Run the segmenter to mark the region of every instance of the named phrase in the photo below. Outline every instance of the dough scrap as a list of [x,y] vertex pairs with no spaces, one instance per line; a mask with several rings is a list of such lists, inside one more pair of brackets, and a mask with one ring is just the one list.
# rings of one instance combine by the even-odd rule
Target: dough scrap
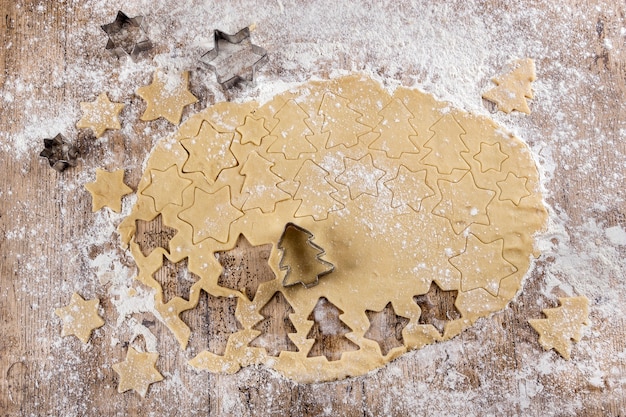
[[508,114],[515,110],[528,114],[532,113],[526,99],[533,99],[533,93],[531,83],[536,80],[534,60],[527,58],[518,60],[513,62],[506,73],[493,79],[497,86],[483,94],[483,98],[497,104],[499,110]]
[[98,168],[96,171],[96,181],[85,184],[85,188],[92,194],[92,211],[95,212],[106,206],[110,208],[115,212],[120,213],[122,204],[121,201],[122,197],[134,191],[123,182],[124,174],[124,170],[121,169],[111,172]]
[[100,138],[107,129],[120,129],[121,125],[119,118],[119,114],[124,107],[124,104],[111,102],[104,91],[98,96],[94,102],[81,102],[80,106],[84,116],[76,123],[76,128],[90,128],[94,133],[96,138]]
[[99,299],[85,300],[78,294],[74,293],[71,298],[70,304],[65,307],[55,309],[55,314],[63,321],[62,336],[75,335],[82,343],[87,343],[92,333],[92,331],[104,325],[105,323],[98,313]]
[[158,70],[154,74],[153,79],[151,84],[138,88],[136,94],[145,100],[147,104],[146,110],[140,118],[144,121],[151,121],[162,117],[177,126],[182,118],[183,108],[198,101],[198,100],[188,89],[189,71],[167,76]]
[[584,327],[590,324],[588,316],[589,312],[589,300],[583,296],[574,297],[559,298],[560,307],[542,310],[547,319],[532,319],[528,320],[529,324],[540,334],[539,342],[545,350],[555,349],[566,360],[570,359],[572,346],[571,341],[579,342],[582,337],[582,331]]
[[149,387],[152,383],[162,381],[164,378],[156,368],[156,362],[160,354],[147,352],[138,352],[131,345],[128,349],[126,359],[122,362],[112,365],[112,367],[119,376],[118,392],[122,393],[128,390],[133,389],[144,398]]
[[[487,118],[465,113],[420,91],[401,87],[390,94],[368,77],[356,74],[328,81],[313,81],[278,95],[266,103],[219,103],[189,118],[174,137],[162,140],[149,158],[132,212],[119,226],[122,244],[128,246],[138,266],[138,280],[155,290],[155,307],[184,350],[192,332],[180,313],[195,309],[204,293],[211,302],[232,299],[237,330],[215,335],[228,342],[219,354],[205,349],[188,363],[208,371],[233,373],[245,366],[262,363],[299,382],[325,381],[364,374],[410,350],[454,337],[479,319],[504,308],[520,289],[534,250],[534,235],[543,230],[548,216],[541,198],[537,168],[524,143]],[[335,270],[310,289],[300,285],[283,288],[284,271],[280,269],[281,250],[276,246],[288,222],[310,231]],[[253,276],[226,286],[223,276],[227,271],[218,260],[243,238],[252,246],[272,247],[267,262],[275,277],[252,283]],[[198,278],[189,291],[189,298],[174,297],[164,302],[160,284],[152,275],[162,267],[164,255],[171,264],[187,259],[187,269]],[[137,220],[152,220],[159,215],[167,226],[176,230],[167,248],[157,247],[146,256],[134,239]],[[189,145],[203,128],[211,130],[211,140],[228,163],[215,167],[195,163],[201,151]],[[431,305],[430,295],[444,293],[447,307]],[[161,185],[169,178],[179,187],[153,186],[156,174]],[[324,351],[326,339],[344,350]],[[379,327],[394,320],[399,331]],[[274,339],[264,332],[271,328],[280,335]]]

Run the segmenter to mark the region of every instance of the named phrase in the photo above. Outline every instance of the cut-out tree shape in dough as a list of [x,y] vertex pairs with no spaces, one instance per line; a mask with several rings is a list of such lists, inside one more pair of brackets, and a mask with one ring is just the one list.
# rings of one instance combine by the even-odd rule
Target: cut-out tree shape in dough
[[325,220],[330,212],[343,209],[344,205],[331,196],[338,190],[326,180],[329,173],[311,160],[306,160],[294,178],[299,184],[296,192],[294,196],[294,200],[300,200],[301,204],[295,214],[298,217],[311,216],[316,220]]
[[384,183],[386,187],[390,189],[393,193],[392,203],[392,207],[398,207],[402,205],[407,205],[416,211],[420,210],[422,201],[426,198],[435,195],[434,190],[426,184],[426,170],[413,171],[409,169],[404,165],[400,165],[396,177]]
[[530,325],[539,333],[539,342],[544,349],[548,350],[553,348],[567,360],[570,359],[572,345],[571,341],[579,342],[582,337],[582,331],[585,326],[589,325],[589,302],[587,298],[583,296],[576,297],[559,298],[560,307],[542,310],[547,319],[533,319],[529,320]]
[[252,143],[257,146],[260,146],[262,139],[266,137],[270,132],[265,128],[264,124],[265,118],[257,119],[250,116],[246,116],[244,124],[235,130],[241,135],[240,143],[243,145],[248,143]]
[[273,212],[277,202],[289,199],[290,195],[276,186],[285,180],[273,173],[270,168],[275,164],[260,156],[257,152],[254,151],[249,154],[248,158],[239,171],[245,177],[240,194],[246,195],[242,210],[247,210],[257,208],[264,212]]
[[359,122],[363,115],[349,107],[349,101],[343,97],[330,93],[326,93],[323,98],[318,113],[324,116],[324,121],[322,129],[322,133],[330,132],[326,147],[331,148],[341,144],[347,147],[351,147],[357,144],[359,136],[371,130],[371,128]]
[[377,126],[372,130],[379,135],[370,145],[370,149],[385,151],[386,155],[390,158],[400,158],[403,153],[419,153],[419,149],[411,139],[413,137],[417,137],[417,133],[411,124],[409,120],[414,118],[414,116],[399,99],[394,99],[381,110],[380,114],[383,118]]
[[[215,104],[190,118],[174,137],[161,141],[152,152],[138,188],[137,200],[130,215],[119,226],[122,244],[127,246],[138,232],[137,224],[161,214],[167,225],[177,229],[170,253],[158,248],[146,257],[136,243],[129,246],[138,267],[137,280],[156,290],[154,303],[161,319],[185,350],[188,343],[193,352],[192,366],[212,372],[235,372],[244,366],[265,365],[298,382],[310,383],[363,375],[406,351],[455,337],[479,319],[504,308],[520,289],[535,254],[534,236],[544,228],[547,216],[540,192],[537,168],[526,145],[489,119],[459,111],[423,92],[400,87],[390,95],[379,83],[359,74],[328,81],[314,81],[280,94],[261,105],[255,102]],[[280,269],[282,252],[277,246],[286,224],[298,224],[315,236],[314,242],[327,252],[322,258],[334,266],[333,272],[313,287],[281,286],[286,273]],[[175,263],[187,256],[190,269],[201,278],[192,287],[188,302],[176,296],[164,306],[158,281],[152,276],[161,266],[163,253]],[[403,347],[377,347],[377,341],[363,337],[371,326],[365,311],[379,312],[390,303],[398,314],[411,320],[401,332]],[[208,157],[205,149],[183,149],[203,126],[215,135],[224,135],[221,145],[211,149],[231,160],[228,149],[236,156],[238,166],[223,168],[212,165],[194,168],[200,171],[184,172],[183,166]],[[308,255],[302,258],[323,271],[326,267],[315,259],[321,250],[306,244],[306,233],[300,243]],[[434,280],[445,292],[430,298],[431,306],[420,302]],[[320,306],[310,315],[319,299],[332,301],[328,315]],[[352,129],[361,129],[358,123],[374,128],[353,139]],[[371,316],[372,323],[391,315],[389,309]],[[281,330],[273,330],[286,315],[291,322]],[[293,311],[276,299],[270,302],[278,290]],[[506,181],[508,171],[527,181]],[[383,338],[394,343],[391,323]],[[349,133],[345,140],[330,137],[340,131]],[[250,344],[264,329],[270,325],[267,335]],[[179,185],[156,190],[169,180]],[[272,331],[279,336],[272,347]],[[502,278],[507,268],[515,272]],[[229,322],[228,332],[219,327]],[[241,234],[252,244],[246,247]],[[374,325],[368,335],[375,338]],[[439,306],[440,297],[449,301]]]
[[289,334],[295,334],[296,330],[289,316],[295,312],[292,307],[281,292],[276,292],[265,306],[260,310],[260,314],[265,318],[252,327],[262,333],[250,342],[249,346],[262,348],[266,350],[267,354],[271,356],[279,356],[281,351],[289,351],[294,352],[299,351],[297,347],[289,337]]
[[186,173],[195,172],[202,172],[210,183],[214,183],[220,172],[224,169],[237,166],[238,162],[230,149],[234,133],[219,133],[209,122],[203,122],[198,134],[194,137],[181,140],[181,145],[189,152],[189,157],[183,166],[182,171]]
[[313,325],[307,335],[307,339],[312,339],[315,341],[308,353],[308,357],[325,356],[328,361],[337,361],[341,359],[343,352],[359,350],[359,346],[348,339],[345,335],[352,330],[338,317],[343,314],[342,310],[338,308],[324,297],[321,297],[318,301],[308,318],[309,321],[313,321]]
[[178,174],[178,168],[175,164],[164,170],[152,169],[150,172],[151,183],[140,193],[150,197],[154,200],[154,204],[156,211],[162,211],[168,204],[172,204],[182,206],[183,202],[182,194],[185,189],[192,184],[192,181],[185,178],[181,178]]
[[168,253],[170,252],[169,243],[176,234],[177,230],[167,226],[163,222],[162,215],[158,214],[154,219],[147,221],[140,219],[136,219],[136,231],[134,239],[138,245],[142,253],[145,257],[149,256],[152,251],[159,247],[165,249]]
[[461,290],[467,292],[478,288],[482,288],[494,296],[498,296],[501,280],[506,277],[511,275],[517,271],[514,265],[505,259],[503,255],[503,240],[499,239],[489,243],[485,243],[472,234],[469,234],[464,251],[460,254],[450,258],[449,261],[461,274]]
[[238,301],[238,297],[228,297],[214,296],[202,290],[200,294],[198,305],[196,312],[200,317],[200,324],[199,337],[203,343],[203,349],[216,355],[225,355],[230,336],[243,328],[241,324],[236,317],[235,313]]
[[307,136],[312,136],[314,133],[308,125],[306,121],[310,117],[294,100],[288,100],[284,106],[277,112],[275,116],[279,121],[269,134],[275,139],[269,147],[267,152],[274,153],[280,153],[284,155],[286,159],[298,159],[301,154],[311,154],[317,151],[314,145],[308,141]]
[[385,171],[376,168],[373,162],[371,154],[367,154],[358,160],[355,160],[347,157],[344,159],[345,169],[336,179],[337,183],[348,186],[351,199],[355,199],[363,194],[368,194],[374,196],[378,195],[377,182],[385,175]]
[[292,286],[300,283],[305,287],[315,286],[320,278],[332,272],[334,268],[332,264],[321,258],[325,253],[322,248],[313,242],[314,236],[308,231],[296,225],[289,223],[286,226],[277,246],[282,253],[279,265],[281,270],[286,271],[286,274],[283,280],[283,287]]
[[162,261],[162,265],[153,275],[154,279],[161,285],[163,295],[162,300],[164,304],[168,303],[171,299],[177,296],[188,301],[191,287],[201,278],[188,270],[188,259],[186,258],[178,262],[171,262],[164,254]]
[[477,187],[471,173],[467,173],[460,181],[454,182],[443,180],[437,181],[442,194],[442,200],[433,210],[434,214],[444,217],[448,219],[455,233],[460,234],[468,227],[474,223],[489,225],[489,218],[487,212],[487,207],[495,195],[494,191],[484,189]]
[[499,110],[509,114],[514,110],[528,114],[531,112],[526,99],[533,99],[533,93],[531,84],[536,78],[534,60],[527,58],[518,60],[512,63],[506,73],[493,79],[497,86],[483,94],[483,98],[497,104]]
[[373,340],[377,342],[380,348],[382,356],[386,356],[393,348],[404,346],[403,341],[402,331],[409,322],[409,319],[396,314],[390,301],[383,310],[379,311],[366,310],[366,314],[370,323],[370,326],[364,336],[365,338]]
[[251,245],[242,233],[238,238],[235,247],[228,250],[215,252],[215,257],[223,268],[223,270],[218,279],[219,286],[239,291],[252,301],[260,284],[274,279],[275,275],[269,266],[268,261],[270,256],[272,245],[261,245],[258,249]]
[[504,201],[508,200],[518,206],[523,198],[531,195],[526,186],[528,179],[524,177],[519,177],[513,173],[509,172],[505,180],[497,182],[497,185],[501,192],[500,191],[499,201]]
[[493,144],[481,143],[480,146],[480,152],[474,156],[474,159],[480,163],[481,172],[486,172],[490,170],[501,171],[502,163],[510,157],[502,152],[500,143],[497,142]]
[[228,241],[230,230],[230,224],[244,214],[236,209],[231,203],[230,187],[226,186],[211,195],[197,187],[194,192],[194,202],[192,206],[180,212],[179,218],[189,224],[193,229],[193,243],[196,244],[208,238],[212,238],[220,242],[224,243]]
[[442,336],[447,322],[458,319],[462,316],[455,305],[458,291],[454,290],[450,291],[444,291],[434,282],[432,282],[429,290],[426,294],[416,295],[413,300],[417,303],[421,310],[420,317],[418,323],[435,327]]
[[433,133],[429,140],[424,144],[424,148],[431,150],[422,160],[423,164],[434,166],[440,174],[451,174],[455,169],[464,170],[469,170],[469,166],[461,154],[469,152],[468,148],[461,137],[467,133],[451,114],[446,114],[433,125],[429,128]]

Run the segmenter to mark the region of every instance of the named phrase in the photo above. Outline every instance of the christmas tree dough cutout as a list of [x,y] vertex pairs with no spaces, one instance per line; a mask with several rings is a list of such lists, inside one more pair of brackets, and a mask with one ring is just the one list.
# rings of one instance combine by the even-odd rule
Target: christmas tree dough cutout
[[147,352],[139,352],[129,345],[126,358],[123,362],[112,365],[114,370],[119,376],[118,392],[121,393],[133,389],[144,398],[149,387],[153,383],[162,381],[163,377],[156,368],[156,362],[160,354]]
[[120,213],[122,204],[121,200],[123,196],[131,193],[134,191],[123,182],[124,176],[124,170],[122,169],[110,172],[98,168],[96,171],[96,181],[85,184],[85,188],[92,194],[92,211],[95,212],[106,206],[110,208],[115,212]]
[[198,100],[188,89],[189,72],[186,71],[179,74],[170,74],[166,75],[158,70],[154,73],[153,79],[151,84],[139,88],[136,93],[147,102],[147,107],[140,119],[144,121],[151,121],[162,117],[175,125],[179,124],[182,117],[183,110],[186,106],[197,102]]
[[98,313],[99,299],[85,300],[78,294],[74,293],[71,298],[71,302],[68,306],[56,309],[55,314],[63,321],[62,336],[75,335],[82,343],[87,343],[92,333],[92,331],[104,325],[105,323]]
[[565,360],[570,360],[572,344],[571,341],[579,342],[582,337],[582,332],[584,327],[590,324],[588,317],[589,311],[589,300],[583,296],[574,297],[559,298],[560,306],[556,308],[544,309],[545,319],[532,319],[528,320],[529,324],[539,333],[539,342],[545,350],[555,349]]
[[498,110],[502,111],[508,114],[515,110],[523,113],[530,114],[531,112],[526,99],[533,99],[533,93],[531,83],[536,80],[534,60],[528,58],[515,61],[509,66],[508,71],[501,75],[492,79],[498,86],[484,93],[482,97],[487,100],[493,102],[498,106]]
[[80,106],[83,112],[83,116],[76,124],[76,128],[88,128],[92,130],[96,138],[100,138],[108,128],[112,130],[121,128],[121,124],[119,120],[119,114],[124,107],[124,104],[111,102],[105,92],[102,92],[94,102],[81,102]]
[[[502,310],[516,295],[535,255],[534,235],[545,228],[547,215],[540,192],[538,171],[527,145],[490,119],[461,111],[418,90],[398,87],[392,94],[368,77],[357,74],[328,81],[313,81],[279,94],[264,103],[218,103],[189,118],[174,136],[158,143],[152,152],[137,190],[137,202],[118,228],[138,267],[137,280],[155,290],[154,307],[183,350],[190,344],[195,356],[188,364],[210,372],[234,373],[243,367],[263,364],[298,382],[320,382],[365,374],[407,352],[431,343],[448,341],[487,315]],[[162,268],[164,249],[157,249],[147,258],[132,240],[142,222],[160,215],[167,226],[178,231],[170,242],[169,262],[176,263],[186,258],[187,266],[197,278],[184,298],[174,297],[165,305],[160,285],[152,274]],[[211,131],[214,154],[207,154],[207,148],[189,146],[203,126]],[[208,336],[191,326],[209,313],[217,322]],[[217,166],[195,162],[223,155],[228,164]],[[280,239],[289,223],[304,229],[288,228],[292,243]],[[209,347],[195,347],[200,337],[208,337]],[[222,327],[219,317],[227,317],[232,326]]]

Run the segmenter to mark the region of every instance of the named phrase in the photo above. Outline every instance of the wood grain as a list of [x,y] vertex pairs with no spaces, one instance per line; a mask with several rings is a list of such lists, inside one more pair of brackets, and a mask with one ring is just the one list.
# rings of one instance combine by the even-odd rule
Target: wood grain
[[[264,368],[247,368],[234,375],[213,374],[191,370],[186,361],[205,347],[220,351],[207,337],[212,327],[201,319],[207,312],[206,304],[182,317],[197,333],[184,353],[166,327],[150,314],[131,314],[155,335],[160,357],[156,365],[167,380],[152,386],[144,400],[133,392],[117,394],[117,376],[110,365],[124,360],[127,345],[142,347],[150,342],[128,330],[112,328],[118,318],[112,300],[88,263],[107,250],[116,250],[123,263],[133,268],[128,254],[117,248],[117,237],[113,232],[104,244],[96,242],[83,249],[70,244],[93,229],[99,218],[91,213],[88,195],[81,185],[96,167],[127,169],[126,181],[135,189],[142,173],[141,164],[156,140],[141,127],[110,133],[106,146],[70,125],[68,130],[81,150],[80,165],[61,174],[54,171],[29,147],[26,155],[16,155],[6,146],[0,147],[3,162],[0,189],[0,416],[61,415],[118,415],[357,416],[462,415],[465,403],[487,415],[545,415],[542,410],[561,410],[554,415],[626,416],[626,322],[623,305],[615,306],[615,317],[609,319],[592,307],[603,299],[591,299],[593,327],[569,363],[555,355],[545,356],[526,318],[541,318],[541,309],[556,306],[545,294],[546,272],[558,259],[542,256],[526,281],[523,293],[505,310],[481,321],[458,337],[461,343],[435,345],[403,356],[390,365],[362,377],[321,384],[296,384]],[[588,248],[584,225],[590,221],[607,226],[626,225],[626,189],[623,185],[626,121],[626,40],[620,31],[626,27],[626,7],[610,0],[566,1],[562,13],[537,0],[526,6],[545,11],[538,22],[524,22],[531,31],[580,14],[569,51],[561,50],[554,56],[535,56],[540,78],[555,84],[562,75],[548,61],[558,59],[563,67],[596,77],[597,85],[581,84],[576,97],[563,98],[559,108],[576,133],[572,140],[586,145],[578,149],[555,148],[551,159],[558,161],[554,175],[548,182],[548,202],[556,213],[569,219],[564,226],[569,245],[582,253]],[[93,21],[94,12],[81,1],[52,2],[0,0],[0,88],[13,93],[13,101],[4,101],[0,116],[0,139],[20,136],[32,125],[45,125],[49,108],[77,107],[79,102],[93,99],[84,95],[89,80],[59,80],[70,62],[85,62],[86,71],[100,70],[88,62],[109,62],[103,45],[71,41],[88,35],[89,27],[107,22]],[[74,338],[60,338],[60,323],[54,318],[53,309],[67,303],[74,287],[79,286],[85,298],[99,297],[108,324],[96,332],[86,347]],[[525,138],[532,145],[560,134],[562,119],[541,111],[541,94],[537,99],[535,113],[518,123],[538,136]],[[490,0],[472,4],[479,16],[515,15],[513,3]],[[186,115],[213,102],[213,93],[192,77],[192,89],[201,101],[187,110]],[[616,265],[603,280],[623,298],[625,271]],[[281,68],[279,59],[264,70],[270,76],[293,77],[295,70]],[[141,110],[142,102],[133,96],[121,116],[134,119]],[[264,258],[262,249],[247,249],[252,267],[260,272]],[[357,65],[348,54],[338,54],[335,66],[349,71]],[[548,359],[560,365],[546,373],[536,372],[536,361]],[[538,42],[551,44],[550,34],[544,29],[537,29]],[[397,79],[419,78],[424,75],[409,69]],[[609,203],[602,210],[593,205],[599,194]],[[275,43],[299,42],[303,39],[278,38]],[[621,187],[609,179],[620,173]],[[397,2],[398,13],[410,2]],[[232,330],[238,324],[230,322],[222,324]],[[118,345],[110,342],[114,335],[122,340]],[[620,257],[626,256],[626,247],[620,246]],[[576,118],[591,111],[595,117]],[[155,122],[153,133],[165,126]],[[380,74],[392,77],[383,67]],[[578,45],[595,45],[591,50]],[[552,243],[558,247],[560,235]],[[614,40],[610,49],[606,39]]]

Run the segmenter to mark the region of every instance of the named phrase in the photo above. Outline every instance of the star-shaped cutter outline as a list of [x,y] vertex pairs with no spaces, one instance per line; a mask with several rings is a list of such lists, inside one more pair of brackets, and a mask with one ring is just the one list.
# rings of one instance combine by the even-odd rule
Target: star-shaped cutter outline
[[251,70],[249,75],[242,74],[247,68],[240,68],[236,71],[224,75],[220,75],[217,67],[211,63],[214,60],[220,55],[219,41],[223,40],[231,44],[239,44],[246,39],[250,39],[250,28],[246,27],[232,35],[228,34],[217,29],[214,30],[214,48],[201,56],[200,61],[210,67],[215,73],[218,81],[225,90],[237,84],[241,81],[247,81],[254,82],[256,78],[256,74],[257,68],[267,63],[268,59],[267,50],[250,42],[250,49],[254,54],[259,56],[259,59],[250,65]]
[[63,172],[67,167],[72,166],[72,167],[76,166],[76,161],[79,154],[78,148],[72,144],[66,141],[64,137],[59,133],[53,138],[44,139],[44,149],[38,156],[47,158],[50,166],[58,172]]
[[[152,42],[148,39],[143,16],[137,16],[132,18],[128,17],[125,13],[120,10],[112,23],[101,25],[102,30],[106,33],[109,39],[106,45],[105,49],[108,50],[119,58],[127,54],[134,61],[136,61],[140,53],[149,50],[153,47]],[[139,28],[140,32],[144,35],[142,39],[133,43],[133,48],[129,51],[127,50],[121,45],[116,44],[112,37],[123,30],[125,25],[130,25]]]

